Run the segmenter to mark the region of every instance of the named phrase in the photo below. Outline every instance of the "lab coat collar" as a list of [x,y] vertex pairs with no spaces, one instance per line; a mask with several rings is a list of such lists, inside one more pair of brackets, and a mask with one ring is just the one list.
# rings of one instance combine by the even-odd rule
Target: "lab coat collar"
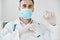
[[[16,18],[16,23],[19,24],[17,23],[25,25],[27,24],[25,24],[18,18],[17,20]],[[31,18],[31,21],[26,25],[31,24],[32,24],[33,20]]]

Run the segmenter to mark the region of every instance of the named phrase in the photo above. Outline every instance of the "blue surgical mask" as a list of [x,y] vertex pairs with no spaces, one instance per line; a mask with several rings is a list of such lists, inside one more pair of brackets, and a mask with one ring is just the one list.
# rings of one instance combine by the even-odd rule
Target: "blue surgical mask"
[[32,10],[30,9],[23,9],[20,11],[20,15],[25,19],[30,19],[32,15]]

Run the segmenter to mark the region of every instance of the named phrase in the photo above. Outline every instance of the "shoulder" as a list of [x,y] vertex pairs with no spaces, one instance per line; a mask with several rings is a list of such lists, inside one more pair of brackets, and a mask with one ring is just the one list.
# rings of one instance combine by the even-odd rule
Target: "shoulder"
[[5,26],[6,27],[7,26],[11,26],[15,23],[11,21],[12,22],[8,22]]
[[12,29],[14,27],[15,23],[14,21],[10,21],[12,22],[8,22],[5,26],[4,29]]
[[17,19],[12,21],[11,21],[6,24],[5,27],[10,27],[15,25],[15,23],[16,25],[18,20]]

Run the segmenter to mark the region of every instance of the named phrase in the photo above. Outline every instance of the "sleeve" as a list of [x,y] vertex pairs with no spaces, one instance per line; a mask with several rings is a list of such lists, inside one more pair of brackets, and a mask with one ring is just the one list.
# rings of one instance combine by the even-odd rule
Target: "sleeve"
[[47,29],[51,32],[53,32],[57,30],[58,26],[56,24],[55,26],[51,25],[48,23],[45,25]]
[[11,26],[12,22],[9,23],[7,23],[5,27],[4,27],[0,33],[0,40],[8,33],[9,33],[9,29],[12,29],[10,28],[12,25]]
[[[53,32],[57,30],[58,26],[58,24],[54,25],[52,25],[46,21],[41,22],[42,24],[42,26],[46,27],[50,32]],[[44,22],[45,23],[43,23],[43,22]]]
[[45,40],[51,40],[51,34],[50,30],[46,27],[47,26],[41,23],[40,26],[42,35],[44,39]]
[[51,34],[49,29],[45,27],[47,26],[41,23],[39,26],[40,26],[40,29],[44,40],[51,40]]
[[49,31],[47,31],[44,35],[44,40],[51,40],[51,35]]

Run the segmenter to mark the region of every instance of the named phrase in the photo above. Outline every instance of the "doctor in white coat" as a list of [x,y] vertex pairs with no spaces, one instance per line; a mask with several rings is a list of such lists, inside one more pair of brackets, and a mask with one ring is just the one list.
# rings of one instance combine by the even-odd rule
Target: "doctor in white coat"
[[[0,32],[0,40],[51,40],[51,29],[54,29],[52,28],[56,26],[56,19],[55,15],[51,12],[46,11],[46,15],[44,17],[52,26],[53,27],[48,26],[48,27],[43,24],[37,22],[32,19],[31,17],[34,11],[34,0],[20,0],[19,3],[19,7],[18,7],[20,12],[20,16],[22,17],[20,17],[14,21],[10,22],[7,24],[6,25],[4,29]],[[49,14],[48,15],[48,13],[49,13]]]

